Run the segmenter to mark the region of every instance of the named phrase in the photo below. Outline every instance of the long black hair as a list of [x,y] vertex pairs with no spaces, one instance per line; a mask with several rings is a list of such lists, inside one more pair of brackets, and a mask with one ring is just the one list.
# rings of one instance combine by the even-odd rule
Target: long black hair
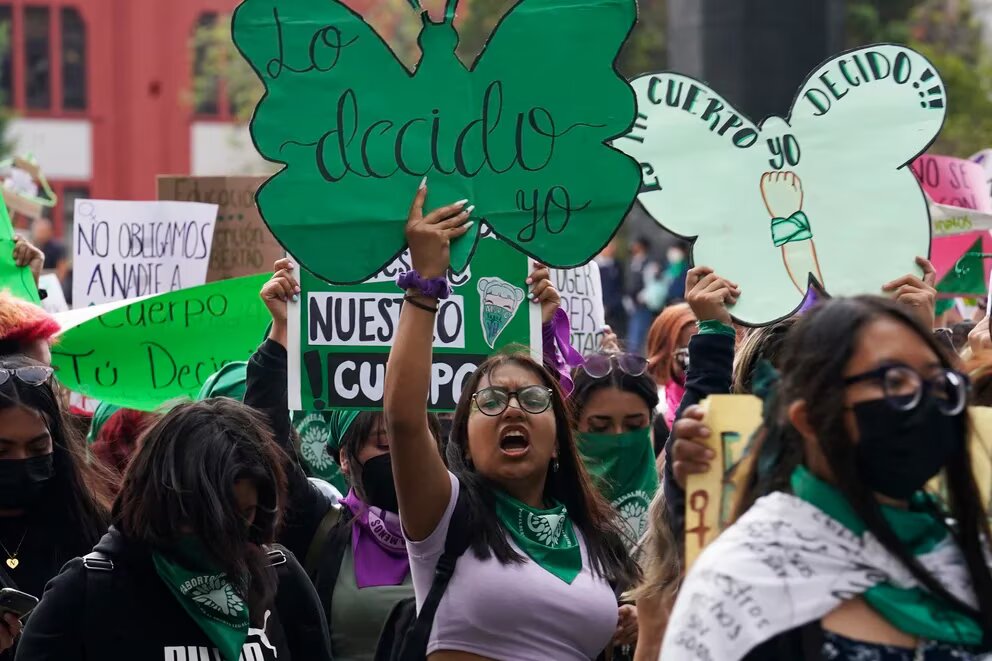
[[574,382],[574,387],[570,397],[574,418],[573,423],[577,428],[585,407],[592,395],[601,390],[610,388],[635,394],[642,399],[652,415],[659,404],[658,386],[653,377],[646,373],[639,376],[631,376],[614,365],[610,373],[603,377],[593,377],[580,367],[574,370],[572,377]]
[[[128,468],[112,512],[114,525],[127,537],[157,551],[171,553],[185,530],[201,541],[213,563],[223,570],[245,599],[254,618],[261,615],[274,597],[277,582],[261,546],[275,541],[286,500],[285,455],[276,444],[265,420],[255,410],[227,398],[215,398],[201,402],[181,404],[170,411],[145,433],[139,449]],[[233,490],[235,482],[244,479],[254,484],[258,492],[258,506],[253,524],[247,526]]]
[[782,360],[782,379],[755,451],[757,456],[742,497],[742,509],[746,509],[756,498],[775,490],[788,490],[789,476],[797,465],[805,460],[802,439],[785,417],[789,403],[805,400],[809,424],[816,430],[819,446],[836,480],[835,485],[865,523],[867,528],[912,574],[925,588],[957,609],[974,615],[985,631],[992,631],[992,573],[985,560],[984,547],[991,538],[987,516],[973,472],[967,443],[951,456],[945,468],[949,515],[956,523],[955,537],[962,551],[979,604],[977,613],[952,596],[901,543],[883,516],[879,503],[857,470],[856,445],[845,425],[845,407],[844,370],[858,347],[863,330],[871,323],[880,319],[894,320],[910,330],[933,351],[945,368],[952,368],[952,360],[943,344],[902,305],[884,298],[866,297],[828,300],[807,313],[787,335]]
[[[331,455],[341,465],[343,457],[349,460],[349,473],[347,477],[350,485],[354,490],[359,499],[366,503],[369,501],[362,480],[362,471],[363,467],[358,456],[365,443],[371,435],[377,431],[387,432],[388,428],[385,422],[385,414],[381,411],[364,411],[358,415],[343,436],[339,450]],[[428,427],[440,449],[441,429],[439,421],[435,414],[428,414]]]
[[[44,520],[74,554],[82,554],[89,551],[106,531],[109,521],[108,513],[113,476],[97,462],[87,462],[83,440],[68,423],[61,404],[65,400],[64,393],[52,379],[41,385],[29,385],[12,376],[0,388],[0,410],[23,407],[39,413],[44,420],[52,439],[54,474],[45,489],[40,501],[31,514]],[[27,367],[47,367],[32,359],[21,355],[8,355],[0,359],[0,367],[10,370]]]
[[614,584],[626,586],[632,584],[638,574],[637,568],[626,552],[613,510],[594,487],[577,450],[572,431],[569,407],[556,379],[525,352],[506,352],[490,357],[468,379],[455,412],[450,440],[446,448],[447,464],[467,491],[473,534],[472,549],[479,559],[494,556],[503,564],[523,562],[523,558],[513,550],[507,540],[507,532],[495,513],[495,502],[491,491],[498,487],[477,472],[469,458],[468,423],[472,411],[473,397],[483,379],[503,366],[512,365],[531,371],[541,384],[553,390],[552,409],[555,417],[559,467],[557,471],[548,468],[544,495],[565,505],[573,523],[583,535],[591,568]]

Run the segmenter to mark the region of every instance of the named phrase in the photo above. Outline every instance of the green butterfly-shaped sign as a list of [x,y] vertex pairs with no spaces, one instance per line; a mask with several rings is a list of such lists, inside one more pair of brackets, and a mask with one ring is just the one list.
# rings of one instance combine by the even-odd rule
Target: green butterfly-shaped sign
[[308,270],[331,283],[358,283],[375,273],[405,249],[404,228],[412,199],[422,178],[427,175],[430,209],[466,198],[475,208],[473,229],[452,246],[452,267],[459,273],[469,262],[484,221],[503,240],[550,266],[566,268],[588,262],[612,237],[635,198],[641,180],[636,162],[606,144],[629,130],[635,115],[635,99],[627,83],[615,70],[615,60],[636,19],[636,0],[521,0],[507,13],[473,66],[467,69],[455,55],[458,36],[453,26],[456,0],[447,0],[443,22],[433,23],[425,11],[419,41],[423,55],[414,73],[408,71],[374,30],[339,0],[244,0],[233,17],[233,40],[267,87],[250,127],[259,154],[285,166],[257,191],[258,208],[273,234]]
[[832,296],[879,293],[884,284],[913,271],[919,273],[914,257],[930,255],[930,220],[927,202],[908,164],[927,149],[942,127],[945,111],[945,89],[934,66],[921,55],[902,46],[880,44],[843,53],[822,64],[804,83],[787,118],[771,117],[756,125],[705,84],[684,75],[667,72],[642,75],[631,82],[638,97],[638,119],[630,133],[616,144],[641,163],[643,181],[639,200],[652,217],[670,231],[693,240],[693,261],[740,285],[741,295],[731,314],[740,322],[759,326],[790,315],[800,307],[811,283]]

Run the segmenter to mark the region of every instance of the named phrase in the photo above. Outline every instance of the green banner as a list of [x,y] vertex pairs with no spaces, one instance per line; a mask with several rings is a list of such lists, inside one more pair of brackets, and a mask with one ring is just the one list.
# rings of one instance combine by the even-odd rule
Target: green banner
[[484,224],[520,250],[553,267],[570,268],[592,260],[617,230],[637,194],[641,176],[637,163],[605,143],[627,132],[635,118],[635,99],[628,84],[615,69],[615,59],[636,22],[636,0],[520,0],[504,15],[478,59],[468,67],[454,54],[459,38],[454,26],[456,0],[446,1],[443,21],[435,22],[423,11],[419,41],[423,54],[413,73],[405,68],[376,31],[340,0],[244,0],[233,18],[233,39],[267,89],[253,116],[250,133],[261,156],[284,167],[257,192],[258,209],[274,235],[308,270],[330,283],[361,283],[402,253],[408,209],[422,177],[428,177],[428,208],[467,199],[475,208],[473,229],[452,245],[452,266],[459,273],[470,260]]
[[15,242],[11,221],[5,204],[0,198],[0,291],[7,290],[15,297],[35,303],[40,305],[40,299],[36,283],[29,267],[21,267],[16,265],[13,255]]
[[72,390],[101,401],[139,410],[154,410],[170,400],[195,397],[205,380],[227,363],[247,360],[264,338],[270,315],[259,297],[259,291],[270,275],[263,274],[214,283],[140,299],[126,304],[110,304],[108,311],[66,330],[52,349],[52,362],[61,383]]
[[[403,293],[395,284],[396,277],[410,267],[406,253],[364,284],[347,286],[329,285],[303,270],[300,275],[302,293],[299,304],[290,306],[289,401],[291,409],[315,411],[338,408],[381,409],[387,359],[397,328]],[[526,280],[530,269],[529,260],[506,243],[492,237],[482,238],[469,270],[451,277],[453,296],[439,304],[436,324],[434,362],[429,408],[435,412],[453,411],[466,378],[492,353],[510,345],[527,345],[541,354],[540,307],[528,301]]]

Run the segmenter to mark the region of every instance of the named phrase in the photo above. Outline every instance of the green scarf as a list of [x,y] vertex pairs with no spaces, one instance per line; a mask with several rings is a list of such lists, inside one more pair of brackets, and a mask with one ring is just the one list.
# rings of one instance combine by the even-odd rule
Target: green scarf
[[518,546],[537,564],[570,585],[582,569],[581,551],[566,508],[560,503],[548,510],[534,509],[499,490],[494,490],[497,516]]
[[587,469],[592,475],[601,493],[613,506],[627,538],[627,547],[633,546],[646,531],[648,522],[648,507],[659,487],[659,481],[651,439],[650,427],[618,434],[581,433],[577,435],[578,446]]
[[[905,589],[888,583],[880,583],[864,592],[866,602],[896,628],[908,634],[927,639],[969,646],[979,645],[984,640],[980,624],[967,615],[949,607],[945,602],[921,587]],[[943,522],[934,516],[932,509],[927,509],[928,495],[920,491],[911,498],[909,510],[883,505],[881,509],[885,519],[904,547],[917,556],[930,552],[947,537],[948,532]],[[813,505],[860,537],[867,531],[866,525],[840,491],[817,478],[805,466],[798,466],[791,476],[791,484],[794,495]]]
[[189,536],[181,539],[176,546],[177,557],[183,562],[178,563],[166,556],[156,552],[152,554],[154,566],[159,576],[184,609],[219,650],[226,661],[238,661],[248,634],[249,624],[249,610],[241,596],[223,573],[211,567],[205,559],[207,556],[199,540]]

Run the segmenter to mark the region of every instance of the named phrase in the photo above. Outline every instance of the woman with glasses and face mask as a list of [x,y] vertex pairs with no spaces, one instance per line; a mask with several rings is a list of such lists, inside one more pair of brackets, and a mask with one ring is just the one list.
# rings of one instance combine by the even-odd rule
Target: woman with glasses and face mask
[[[869,658],[887,661],[979,659],[992,650],[992,579],[988,516],[979,495],[966,442],[968,385],[941,343],[906,307],[879,297],[830,300],[803,316],[786,338],[778,393],[770,403],[754,466],[741,499],[742,516],[703,551],[688,573],[671,616],[662,652],[662,658],[777,659],[813,658],[836,659]],[[949,495],[946,508],[923,490],[928,481],[943,470]]]
[[[439,299],[449,291],[443,277],[450,265],[450,241],[466,232],[471,210],[460,202],[423,215],[427,189],[422,185],[413,204],[406,231],[415,273],[405,280],[407,294],[386,373],[385,413],[392,441],[393,470],[418,605],[423,605],[451,526],[469,530],[470,549],[461,555],[436,611],[426,652],[432,660],[523,659],[577,660],[595,658],[610,644],[618,625],[618,604],[611,583],[627,584],[636,570],[625,551],[608,503],[595,490],[577,452],[562,391],[548,370],[525,354],[496,355],[483,363],[467,381],[457,408],[446,452],[450,471],[445,467],[427,423],[435,315]],[[560,301],[547,269],[539,267],[528,280],[533,300],[541,303],[545,324],[551,321]]]
[[[71,558],[87,553],[108,528],[109,476],[97,463],[87,461],[81,439],[75,437],[66,422],[60,404],[62,394],[53,383],[52,368],[24,356],[11,355],[0,358],[0,553],[0,585],[40,598],[46,585]],[[8,612],[2,618],[0,629],[0,649],[8,650],[19,628],[16,617]],[[0,659],[13,659],[13,652],[0,653]]]

